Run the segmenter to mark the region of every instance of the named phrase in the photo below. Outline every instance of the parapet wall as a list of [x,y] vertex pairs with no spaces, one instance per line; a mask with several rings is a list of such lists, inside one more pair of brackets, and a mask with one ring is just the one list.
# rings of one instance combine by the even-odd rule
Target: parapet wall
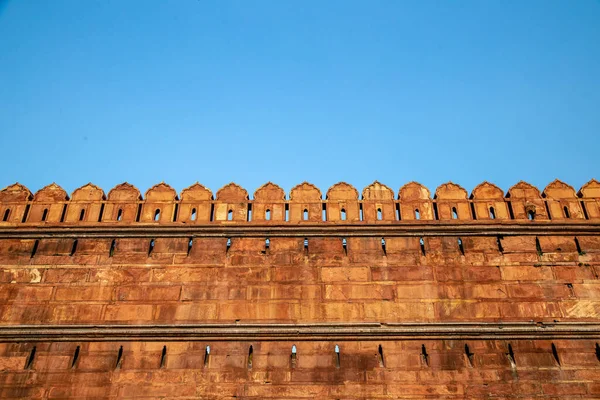
[[470,195],[460,186],[450,182],[437,188],[432,198],[427,188],[415,182],[406,183],[395,195],[393,190],[377,181],[363,189],[362,195],[351,185],[341,182],[330,187],[324,198],[318,188],[306,182],[294,187],[286,198],[284,190],[270,182],[259,188],[251,200],[246,190],[233,183],[229,184],[218,190],[215,198],[210,190],[197,183],[183,190],[179,196],[174,189],[164,183],[157,184],[148,190],[143,197],[137,188],[127,183],[116,186],[105,195],[104,191],[91,183],[75,190],[70,197],[61,187],[53,183],[33,194],[25,187],[17,183],[0,191],[0,225],[29,225],[62,224],[74,225],[107,224],[260,224],[313,223],[341,223],[348,224],[393,223],[399,221],[505,221],[510,220],[563,221],[600,220],[600,182],[592,179],[576,193],[572,187],[556,179],[541,192],[529,183],[519,182],[505,193],[495,185],[485,182],[477,186]]

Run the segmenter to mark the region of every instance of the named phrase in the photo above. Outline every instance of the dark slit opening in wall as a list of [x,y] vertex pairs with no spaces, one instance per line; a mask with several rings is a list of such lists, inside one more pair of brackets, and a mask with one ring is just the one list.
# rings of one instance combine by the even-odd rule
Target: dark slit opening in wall
[[209,365],[210,357],[210,347],[211,346],[207,345],[205,350],[204,361],[204,366],[206,369]]
[[428,367],[429,365],[429,356],[426,350],[426,348],[424,344],[422,344],[421,351],[421,357],[424,364],[424,365]]
[[598,361],[600,362],[600,346],[597,342],[595,345],[595,354]]
[[570,215],[569,210],[567,206],[564,206],[563,208],[565,217],[568,218],[570,218]]
[[64,222],[66,214],[67,208],[67,204],[64,204],[63,207],[61,215],[60,222]]
[[36,346],[33,346],[33,347],[27,359],[26,364],[24,369],[28,370],[33,368],[34,359],[35,359],[36,350]]
[[155,240],[153,239],[151,239],[149,243],[148,254],[148,256],[152,256],[151,255],[154,249],[155,245]]
[[42,222],[46,221],[48,212],[48,209],[44,209],[42,215],[41,220]]
[[457,211],[455,207],[452,207],[452,219],[458,219],[458,216]]
[[79,217],[79,221],[83,221],[85,216],[85,209],[81,209]]
[[334,349],[335,355],[335,360],[336,368],[340,368],[340,349],[338,345],[336,344]]
[[286,203],[285,206],[285,221],[289,221],[289,204]]
[[193,246],[193,237],[191,237],[190,239],[189,237],[187,252],[187,256],[189,256]]
[[514,219],[514,213],[513,211],[511,202],[510,201],[506,203],[508,207],[508,210],[510,219]]
[[214,220],[214,204],[211,204],[210,215],[210,222],[213,222]]
[[463,256],[465,255],[462,239],[460,238],[458,238],[458,245],[460,252]]
[[474,203],[471,202],[470,204],[470,208],[472,216],[473,221],[474,220],[477,220],[477,215],[475,209]]
[[327,221],[327,214],[326,203],[322,203],[322,221]]
[[377,211],[377,220],[382,220],[382,212],[381,208],[378,208]]
[[265,248],[263,252],[263,254],[265,254],[269,252],[270,244],[270,240],[271,239],[267,238],[265,240]]
[[167,347],[165,346],[163,346],[162,353],[161,352],[160,368],[164,368],[166,363]]
[[385,367],[385,363],[382,346],[383,345],[379,344],[378,349],[378,355],[379,363],[380,367]]
[[531,210],[529,210],[528,212],[527,210],[527,215],[529,220],[531,221],[535,220],[535,212]]
[[556,363],[559,367],[561,365],[559,357],[557,350],[557,349],[554,343],[551,343],[551,347],[553,356]]
[[156,209],[154,213],[154,221],[156,221],[156,222],[160,220],[161,209],[160,211],[160,209]]
[[121,221],[122,220],[122,216],[123,212],[122,209],[118,209],[117,217],[117,221]]
[[504,238],[501,236],[497,236],[497,241],[498,249],[500,253],[503,253],[504,251],[501,240]]
[[359,205],[359,220],[362,221],[364,220],[363,215],[363,206],[361,202]]
[[190,220],[192,221],[196,221],[197,217],[197,212],[196,208],[193,208],[191,211]]
[[473,367],[473,361],[474,353],[471,352],[469,347],[468,344],[465,344],[465,355],[466,355],[469,367]]
[[549,206],[547,202],[544,202],[548,218],[548,219],[552,219],[552,217],[550,213]]
[[98,222],[101,222],[102,220],[104,209],[104,204],[101,204],[101,205],[98,218]]
[[115,365],[115,369],[119,369],[121,366],[123,355],[123,346],[120,346],[117,356],[117,359]]
[[511,366],[511,368],[515,369],[516,367],[516,362],[515,357],[511,344],[508,344],[508,351],[506,354]]
[[416,220],[420,220],[420,213],[419,209],[415,209],[414,214],[415,212],[415,218]]
[[115,251],[116,245],[116,239],[113,239],[110,246],[109,253],[109,257],[113,257]]
[[79,356],[80,350],[80,346],[77,346],[74,353],[73,358],[71,365],[72,370],[74,367],[75,369]]
[[490,207],[489,210],[490,218],[492,219],[496,219],[496,215],[495,212],[494,207]]
[[34,242],[31,253],[30,258],[33,258],[35,255],[37,251],[39,245],[39,241],[37,238]]
[[4,213],[3,220],[3,222],[9,221],[8,220],[10,212],[10,210],[11,209],[7,208]]
[[228,221],[232,221],[233,219],[233,211],[230,209],[227,214],[227,219]]
[[346,215],[346,211],[343,207],[340,212],[340,218],[342,221],[346,221],[347,217]]
[[248,369],[252,369],[253,357],[253,347],[254,346],[250,345],[248,353],[247,366]]
[[137,212],[136,216],[136,220],[134,221],[139,222],[141,217],[142,204],[138,204]]
[[250,222],[252,221],[252,204],[248,204],[247,207],[247,221]]
[[541,257],[543,255],[543,251],[542,251],[540,243],[538,237],[536,237],[535,240],[537,254]]
[[346,238],[342,238],[342,245],[344,252],[344,253],[347,257],[347,242]]
[[304,241],[304,248],[305,254],[308,254],[308,247],[309,241],[308,243],[308,238],[305,238]]
[[265,212],[265,220],[270,221],[271,219],[271,210],[269,209],[268,208]]
[[231,238],[228,238],[226,244],[226,253],[228,253],[231,247],[232,242]]
[[422,236],[419,240],[421,252],[424,257],[426,254],[426,252],[424,240]]
[[579,255],[583,255],[585,254],[582,250],[580,246],[580,244],[577,237],[574,238],[576,249]]
[[304,209],[303,212],[303,220],[306,221],[307,221],[309,217],[309,213],[307,209]]
[[396,220],[399,221],[401,220],[400,203],[396,203],[395,206],[396,216]]
[[385,237],[381,239],[381,244],[384,257],[385,256],[387,256],[386,245]]
[[24,214],[21,222],[24,223],[27,221],[28,216],[30,208],[30,206],[28,203],[25,208]]
[[72,248],[71,249],[70,256],[72,256],[76,253],[78,242],[78,241],[76,238],[73,242]]
[[291,368],[295,368],[297,363],[297,350],[295,345],[293,345],[291,351],[290,359],[291,363]]
[[434,219],[437,220],[439,220],[439,217],[437,204],[435,201],[433,204]]
[[579,202],[581,203],[581,207],[583,212],[584,217],[586,220],[589,219],[589,218],[585,205],[584,201]]
[[173,222],[177,222],[179,208],[179,204],[176,203],[174,206],[173,218]]

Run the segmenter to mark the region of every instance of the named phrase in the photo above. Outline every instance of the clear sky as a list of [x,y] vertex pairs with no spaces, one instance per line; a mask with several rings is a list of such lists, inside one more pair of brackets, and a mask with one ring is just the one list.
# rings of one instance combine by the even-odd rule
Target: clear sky
[[523,179],[541,188],[557,177],[577,188],[593,177],[600,179],[600,0],[349,1],[109,0],[0,0],[0,188],[19,181],[34,191],[54,181],[70,192],[91,180],[108,192],[114,185],[127,180],[143,191],[163,180],[179,191],[197,181],[214,191],[233,180],[251,192],[270,179],[287,190],[306,179],[325,191],[334,183],[345,180],[360,189],[377,179],[395,189],[414,179],[434,189],[450,179],[470,190],[484,179],[505,189]]

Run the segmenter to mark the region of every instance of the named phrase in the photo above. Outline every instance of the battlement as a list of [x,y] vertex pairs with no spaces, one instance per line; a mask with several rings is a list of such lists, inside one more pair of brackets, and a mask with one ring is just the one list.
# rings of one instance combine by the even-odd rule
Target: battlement
[[270,182],[257,189],[251,199],[245,189],[233,183],[220,188],[214,197],[210,190],[197,183],[183,190],[180,195],[169,185],[161,182],[147,190],[144,196],[131,184],[123,183],[110,190],[107,196],[102,189],[90,183],[75,190],[69,197],[65,190],[53,183],[33,194],[23,185],[16,183],[0,191],[0,226],[62,224],[71,226],[147,224],[171,225],[192,224],[216,224],[227,225],[266,224],[279,225],[308,223],[329,224],[391,224],[401,222],[453,221],[457,223],[477,221],[496,222],[529,220],[555,222],[595,220],[600,222],[600,182],[592,180],[582,186],[578,192],[566,183],[555,180],[541,192],[533,186],[522,181],[511,187],[505,195],[499,187],[487,182],[480,183],[470,194],[459,185],[449,182],[438,187],[432,197],[428,188],[416,182],[407,183],[396,193],[390,188],[376,181],[363,189],[360,196],[357,189],[343,181],[328,188],[324,199],[320,190],[312,184],[305,182],[294,187],[287,196],[282,188]]

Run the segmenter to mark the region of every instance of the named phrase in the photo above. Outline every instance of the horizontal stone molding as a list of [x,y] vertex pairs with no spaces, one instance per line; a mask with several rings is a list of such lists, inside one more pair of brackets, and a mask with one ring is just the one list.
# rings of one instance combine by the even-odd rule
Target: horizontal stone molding
[[529,322],[513,322],[491,323],[465,322],[463,323],[371,323],[349,324],[340,323],[306,324],[215,324],[175,325],[21,325],[0,327],[0,342],[11,342],[60,341],[64,342],[83,341],[212,341],[216,342],[231,341],[290,341],[294,340],[313,341],[342,341],[423,340],[494,340],[503,339],[510,340],[543,339],[600,339],[600,322],[559,322],[553,323]]

